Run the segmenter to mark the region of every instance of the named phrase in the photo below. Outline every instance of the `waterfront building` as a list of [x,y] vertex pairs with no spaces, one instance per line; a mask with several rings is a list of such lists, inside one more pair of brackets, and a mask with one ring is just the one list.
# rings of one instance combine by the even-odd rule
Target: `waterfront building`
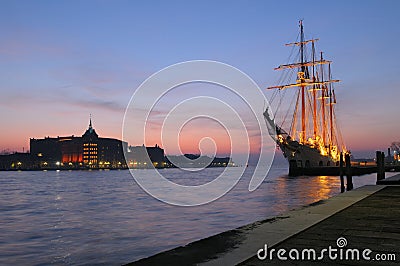
[[141,146],[129,146],[127,154],[126,153],[129,168],[148,168],[152,167],[161,168],[165,167],[165,160],[164,149],[160,148],[157,144],[153,147],[147,147],[143,145]]
[[36,168],[89,168],[93,169],[102,168],[125,168],[127,167],[122,149],[127,148],[127,142],[116,139],[99,137],[92,125],[92,121],[90,119],[88,128],[81,137],[76,136],[58,137],[54,138],[48,137],[41,139],[30,138],[30,151],[31,155],[37,163]]
[[[164,153],[164,149],[157,145],[151,147],[141,146],[128,146],[127,142],[112,138],[104,138],[99,136],[93,127],[91,118],[90,117],[88,129],[80,136],[69,136],[45,137],[40,139],[30,138],[30,152],[0,155],[0,170],[35,170],[58,169],[116,169],[137,168],[154,168],[176,167],[166,157]],[[191,164],[186,167],[219,167],[234,166],[229,157],[211,159],[207,157],[198,158],[200,155],[194,155],[186,154],[185,157],[192,160],[198,159],[196,165]],[[178,159],[183,156],[172,156]]]
[[4,154],[0,155],[0,170],[18,170],[23,169],[32,168],[35,164],[32,159],[32,158],[29,153],[25,153],[15,152],[17,153],[8,154]]

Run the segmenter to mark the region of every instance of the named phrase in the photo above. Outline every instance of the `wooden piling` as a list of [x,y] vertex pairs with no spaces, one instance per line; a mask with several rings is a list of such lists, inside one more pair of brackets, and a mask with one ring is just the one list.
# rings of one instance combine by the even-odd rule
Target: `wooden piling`
[[379,171],[379,175],[380,179],[379,180],[385,179],[385,153],[383,152],[380,153],[380,158],[379,162],[380,164]]
[[376,151],[376,157],[377,173],[377,181],[381,180],[381,172],[380,168],[381,164],[380,163],[381,157],[381,153],[380,151]]
[[341,188],[341,192],[342,194],[345,190],[344,179],[344,165],[343,156],[343,152],[341,152],[340,155],[340,160],[339,164],[340,170],[340,178]]
[[346,172],[347,186],[347,191],[349,191],[353,189],[352,174],[351,166],[350,155],[348,154],[346,154],[345,157]]
[[376,155],[377,173],[377,182],[385,178],[385,173],[384,156],[384,152],[378,151],[376,151]]
[[381,165],[381,179],[385,179],[385,154],[383,151],[381,154],[381,161],[380,159]]

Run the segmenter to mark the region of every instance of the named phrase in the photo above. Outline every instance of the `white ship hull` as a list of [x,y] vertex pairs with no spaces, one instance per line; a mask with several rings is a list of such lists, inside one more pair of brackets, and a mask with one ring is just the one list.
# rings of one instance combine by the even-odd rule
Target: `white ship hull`
[[295,164],[299,168],[321,167],[326,166],[336,166],[336,163],[329,156],[320,154],[319,150],[314,148],[308,147],[310,146],[300,144],[296,141],[292,141],[287,143],[277,143],[282,151],[284,156],[288,161],[290,165]]
[[335,162],[330,156],[326,155],[322,155],[318,149],[305,145],[301,144],[297,141],[292,139],[283,129],[276,125],[273,119],[271,119],[268,113],[267,109],[264,114],[270,136],[272,137],[282,151],[284,156],[288,160],[289,166],[289,175],[295,176],[300,175],[304,173],[303,169],[317,169],[317,173],[319,169],[324,169],[338,166],[338,162]]

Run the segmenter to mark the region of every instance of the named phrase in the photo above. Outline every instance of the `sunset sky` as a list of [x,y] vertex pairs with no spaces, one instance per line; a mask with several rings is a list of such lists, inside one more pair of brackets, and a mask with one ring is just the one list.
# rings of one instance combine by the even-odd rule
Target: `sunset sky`
[[[131,95],[144,80],[154,73],[172,64],[184,61],[202,59],[220,61],[231,65],[245,72],[262,88],[273,85],[279,75],[272,68],[284,63],[290,52],[283,44],[295,41],[298,31],[298,20],[303,19],[307,36],[321,39],[318,44],[333,64],[334,78],[342,80],[336,87],[338,103],[337,114],[346,145],[356,156],[373,155],[374,150],[386,150],[392,141],[400,141],[399,105],[400,97],[400,54],[399,1],[117,1],[3,1],[0,10],[0,119],[1,123],[0,140],[0,150],[20,151],[29,149],[29,138],[41,138],[48,136],[82,135],[87,127],[90,113],[93,119],[93,125],[100,136],[121,138],[123,116]],[[193,122],[184,132],[204,132],[204,123]],[[187,140],[182,143],[185,152],[197,151],[197,143],[192,148]],[[201,93],[201,86],[188,86],[191,94]],[[217,138],[226,141],[226,133],[216,130]],[[154,145],[157,140],[150,137],[148,145]],[[203,134],[198,134],[193,139],[200,139]],[[218,129],[218,125],[210,124],[211,128]],[[129,143],[137,146],[143,143]],[[225,95],[221,89],[221,99]],[[164,106],[169,106],[166,98]]]

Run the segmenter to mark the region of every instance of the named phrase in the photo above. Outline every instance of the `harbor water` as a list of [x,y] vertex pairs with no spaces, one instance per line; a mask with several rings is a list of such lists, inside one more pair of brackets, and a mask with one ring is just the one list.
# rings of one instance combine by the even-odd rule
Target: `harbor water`
[[[274,165],[266,178],[259,188],[253,192],[247,191],[251,173],[247,170],[236,186],[227,194],[214,202],[195,207],[186,207],[172,206],[153,198],[147,194],[135,183],[128,170],[102,171],[40,171],[0,172],[0,265],[83,265],[92,264],[119,265],[137,260],[141,258],[256,221],[274,216],[291,209],[297,208],[340,193],[340,181],[337,176],[287,177],[288,168],[284,165]],[[179,169],[161,169],[162,174],[177,183],[191,183],[197,179],[201,183],[210,181],[221,172],[222,168],[209,168],[196,173],[183,171]],[[353,177],[355,187],[376,183],[376,174]],[[137,174],[148,170],[137,170]]]

